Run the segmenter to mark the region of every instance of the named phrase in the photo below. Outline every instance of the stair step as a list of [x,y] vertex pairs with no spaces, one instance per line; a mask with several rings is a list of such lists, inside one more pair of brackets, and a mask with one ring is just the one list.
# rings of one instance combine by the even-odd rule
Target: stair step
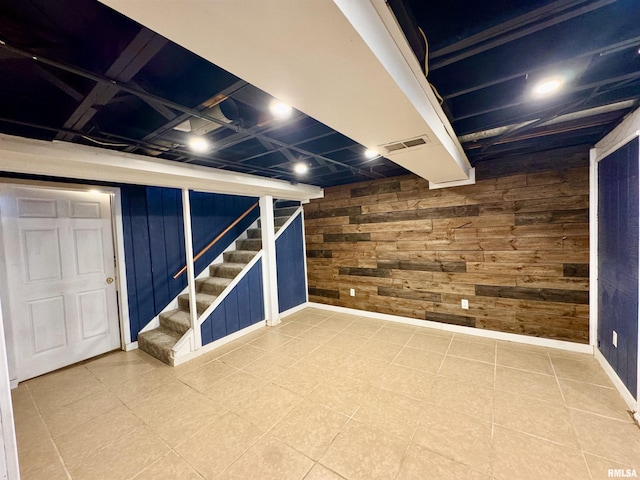
[[150,355],[173,367],[173,361],[174,361],[172,348],[181,337],[170,330],[161,327],[159,328],[144,332],[138,334],[138,347]]
[[249,239],[261,239],[262,232],[261,228],[251,228],[247,230],[247,235]]
[[234,251],[224,252],[223,255],[224,262],[235,263],[244,263],[246,264],[250,262],[256,254],[256,251],[240,250],[236,250]]
[[180,309],[176,309],[167,312],[161,313],[159,317],[160,321],[160,326],[171,331],[180,337],[190,329],[191,325],[191,320],[189,312]]
[[261,238],[248,238],[250,239],[237,240],[236,244],[239,250],[252,251],[259,251],[262,247],[262,243]]
[[[274,226],[276,227],[280,227],[282,226],[289,220],[290,216],[283,216],[281,217],[277,216],[279,217],[274,217]],[[258,227],[261,227],[261,221],[262,220],[258,219]]]
[[299,206],[292,206],[290,207],[280,207],[274,208],[274,215],[277,217],[289,217],[295,213],[298,210]]
[[226,263],[215,264],[210,266],[210,275],[212,276],[233,279],[243,270],[247,263],[236,263],[224,262]]
[[[200,316],[214,301],[217,297],[213,295],[209,295],[204,293],[196,293],[196,299],[197,311]],[[189,294],[183,294],[178,296],[178,302],[180,309],[185,311],[189,311]]]
[[213,295],[217,296],[221,294],[231,281],[231,278],[227,278],[210,276],[208,277],[204,277],[196,280],[196,288],[197,292]]

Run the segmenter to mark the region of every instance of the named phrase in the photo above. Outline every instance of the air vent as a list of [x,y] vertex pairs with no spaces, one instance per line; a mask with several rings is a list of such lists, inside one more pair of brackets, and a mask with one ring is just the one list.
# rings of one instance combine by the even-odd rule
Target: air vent
[[399,150],[415,148],[420,147],[426,144],[431,143],[429,137],[425,135],[405,140],[382,145],[380,147],[385,149],[387,153],[391,153]]

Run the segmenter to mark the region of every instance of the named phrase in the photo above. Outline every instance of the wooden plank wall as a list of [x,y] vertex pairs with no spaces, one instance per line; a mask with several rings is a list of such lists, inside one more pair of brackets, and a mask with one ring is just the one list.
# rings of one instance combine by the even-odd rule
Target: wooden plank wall
[[[589,181],[587,149],[568,152],[564,151],[513,161],[488,161],[476,166],[477,180],[476,185],[429,191],[426,180],[410,175],[327,188],[324,198],[305,205],[306,236],[310,301],[364,310],[480,328],[584,343],[588,343]],[[469,299],[470,309],[461,309],[461,299]],[[356,297],[349,296],[349,288],[356,288]]]

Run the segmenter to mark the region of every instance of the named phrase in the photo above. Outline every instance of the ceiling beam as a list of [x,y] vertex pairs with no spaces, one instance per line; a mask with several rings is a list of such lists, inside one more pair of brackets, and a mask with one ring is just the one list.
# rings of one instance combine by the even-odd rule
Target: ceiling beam
[[[430,70],[433,71],[513,41],[517,40],[526,36],[572,19],[606,6],[615,2],[617,0],[575,0],[571,1],[559,0],[551,4],[516,18],[444,48],[431,53],[430,58],[437,58],[447,55],[444,59],[430,63]],[[573,8],[583,3],[583,7]],[[565,9],[567,13],[559,13]]]
[[36,65],[36,72],[43,78],[75,100],[79,102],[83,100],[84,95],[72,87],[57,76],[52,73],[47,69],[39,65]]

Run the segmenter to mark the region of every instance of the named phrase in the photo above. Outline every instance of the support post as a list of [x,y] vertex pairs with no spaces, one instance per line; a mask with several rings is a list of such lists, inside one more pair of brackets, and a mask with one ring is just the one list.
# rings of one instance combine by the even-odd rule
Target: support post
[[194,269],[191,217],[189,189],[182,189],[183,216],[184,222],[184,235],[186,258],[187,274],[191,327],[193,332],[194,344],[194,351],[202,347],[201,329],[199,324],[196,300],[196,289]]
[[278,296],[277,271],[276,257],[273,197],[267,195],[260,197],[259,201],[260,205],[260,211],[261,231],[263,254],[262,263],[265,316],[268,326],[274,326],[280,323]]

